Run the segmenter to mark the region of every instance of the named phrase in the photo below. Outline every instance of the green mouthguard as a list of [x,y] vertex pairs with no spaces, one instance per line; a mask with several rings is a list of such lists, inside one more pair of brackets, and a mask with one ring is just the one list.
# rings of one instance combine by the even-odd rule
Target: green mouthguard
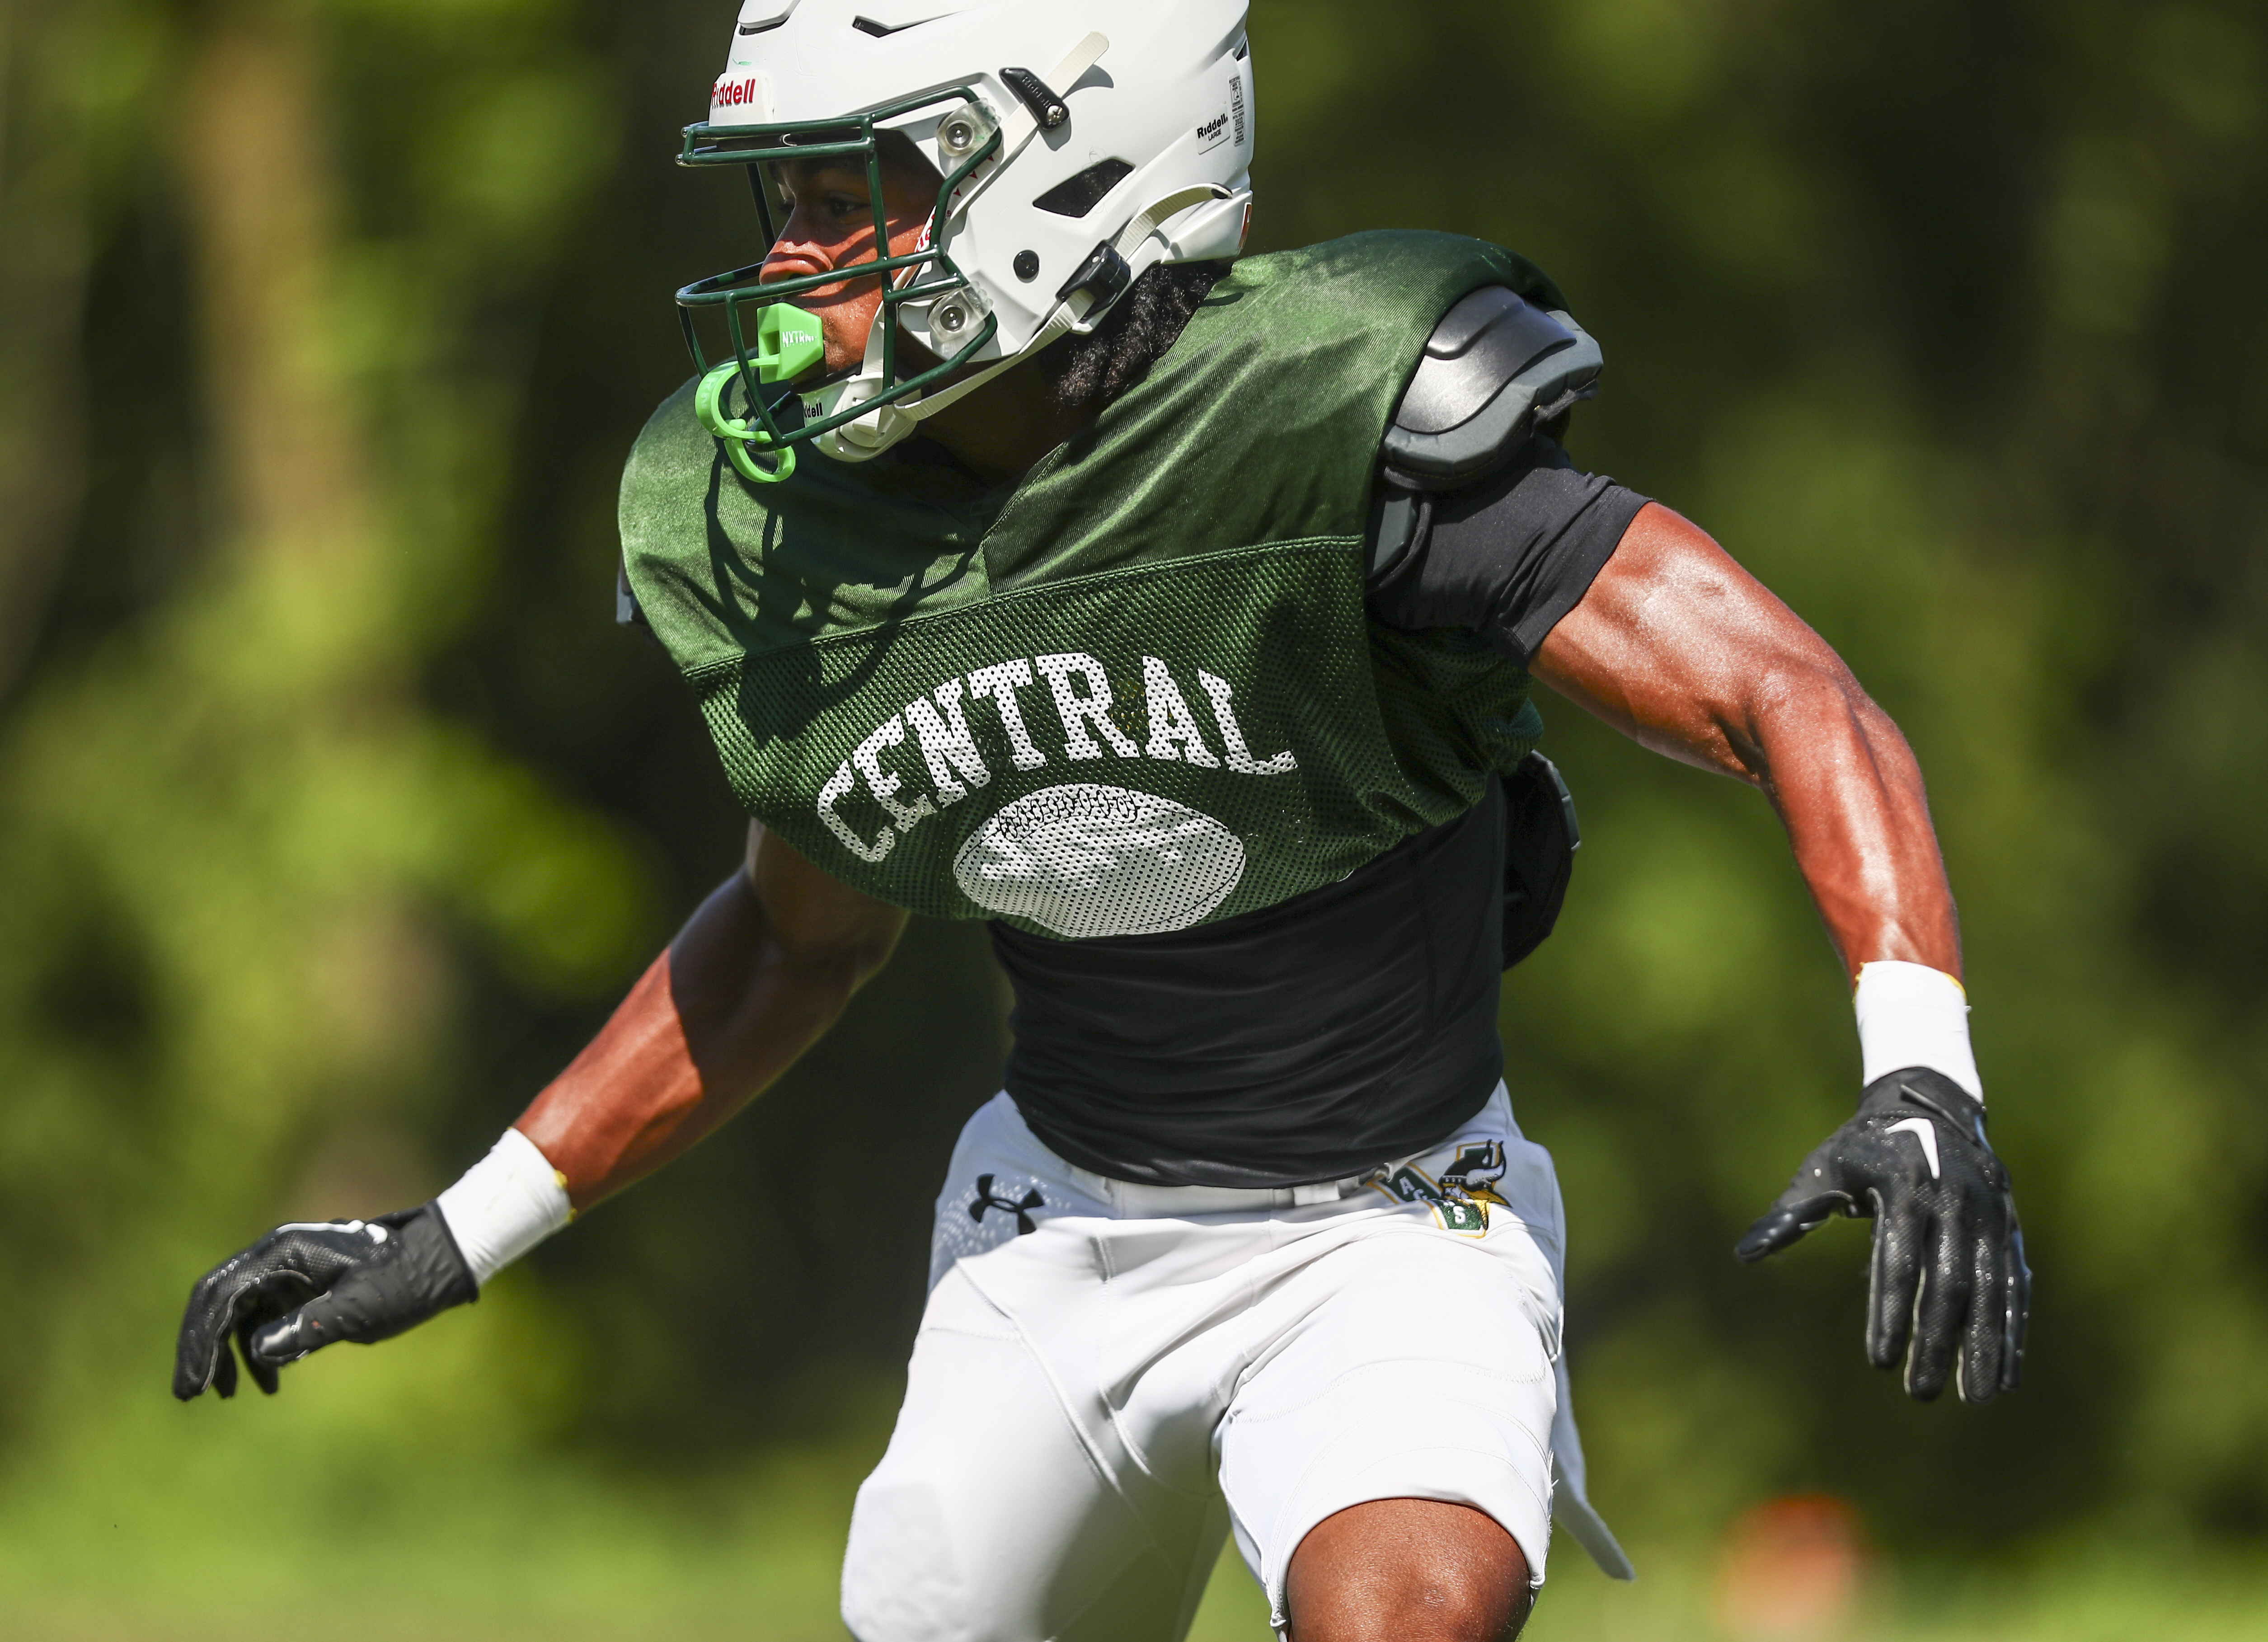
[[[796,452],[781,448],[768,468],[755,461],[755,449],[773,444],[770,435],[745,418],[726,416],[721,403],[727,384],[742,379],[743,357],[739,355],[704,373],[696,389],[696,411],[702,426],[724,442],[734,469],[754,482],[784,482],[795,471]],[[777,301],[763,307],[757,322],[755,350],[744,362],[754,366],[758,381],[765,385],[789,382],[824,359],[824,337],[819,319],[791,303]]]

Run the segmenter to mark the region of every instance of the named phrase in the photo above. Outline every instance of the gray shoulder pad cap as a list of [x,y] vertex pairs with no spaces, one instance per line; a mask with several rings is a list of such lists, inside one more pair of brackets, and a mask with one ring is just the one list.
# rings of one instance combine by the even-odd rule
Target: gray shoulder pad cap
[[1565,310],[1543,312],[1503,285],[1476,290],[1451,308],[1438,324],[1381,444],[1387,466],[1406,484],[1424,490],[1453,488],[1477,478],[1515,453],[1535,427],[1595,394],[1603,356],[1596,343]]

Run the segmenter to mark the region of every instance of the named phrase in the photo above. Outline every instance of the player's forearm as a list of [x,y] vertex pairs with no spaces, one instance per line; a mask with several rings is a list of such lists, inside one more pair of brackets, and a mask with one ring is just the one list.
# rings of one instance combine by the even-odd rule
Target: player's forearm
[[1957,977],[1962,974],[1957,916],[1933,827],[1919,766],[1902,733],[1837,662],[1830,667],[1808,663],[1762,681],[1749,714],[1742,772],[1769,795],[1787,828],[1796,861],[1845,968],[1855,977],[1863,964],[1886,959],[1926,965]]
[[540,1094],[515,1124],[564,1177],[570,1198],[578,1211],[651,1173],[711,1132],[781,1074],[838,1016],[851,993],[881,961],[870,942],[848,939],[797,948],[782,940],[745,873],[737,873],[703,904],[667,952],[654,962],[592,1043]]
[[904,914],[843,888],[755,832],[747,868],[708,899],[590,1045],[482,1160],[431,1203],[374,1220],[285,1226],[216,1269],[194,1289],[178,1348],[174,1390],[181,1397],[233,1393],[236,1370],[226,1344],[233,1329],[263,1390],[276,1389],[276,1368],[337,1340],[379,1341],[474,1298],[493,1276],[588,1206],[655,1168],[717,1127],[786,1067],[834,1020],[856,986],[886,961]]

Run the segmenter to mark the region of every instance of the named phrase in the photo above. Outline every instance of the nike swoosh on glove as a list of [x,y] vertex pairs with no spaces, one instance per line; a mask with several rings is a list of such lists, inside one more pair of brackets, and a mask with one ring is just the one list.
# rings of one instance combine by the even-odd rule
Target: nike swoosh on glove
[[179,1399],[191,1400],[210,1387],[225,1399],[235,1394],[238,1370],[228,1344],[232,1334],[255,1382],[269,1395],[279,1389],[278,1367],[338,1340],[372,1343],[397,1334],[450,1307],[478,1300],[478,1285],[438,1207],[431,1203],[372,1220],[285,1224],[212,1270],[194,1285],[181,1326],[172,1389]]
[[1737,1257],[1753,1263],[1793,1244],[1834,1214],[1875,1219],[1867,1338],[1867,1356],[1877,1368],[1905,1365],[1904,1388],[1919,1401],[1933,1400],[1955,1370],[1962,1400],[1978,1403],[2020,1384],[2032,1284],[2007,1171],[1986,1140],[1984,1104],[1940,1071],[1914,1066],[1880,1077],[1864,1091],[1857,1115],[1809,1155],[1787,1189],[1736,1245]]

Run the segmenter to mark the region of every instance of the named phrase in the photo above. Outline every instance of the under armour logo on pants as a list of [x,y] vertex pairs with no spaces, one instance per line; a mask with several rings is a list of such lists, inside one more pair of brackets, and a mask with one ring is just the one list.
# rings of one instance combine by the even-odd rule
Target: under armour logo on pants
[[992,1189],[995,1175],[988,1173],[978,1176],[976,1184],[976,1197],[967,1208],[971,1219],[981,1222],[987,1208],[995,1208],[1014,1214],[1019,1235],[1030,1233],[1036,1229],[1028,1211],[1045,1205],[1042,1195],[1035,1187],[1027,1191],[1020,1201],[996,1196]]

